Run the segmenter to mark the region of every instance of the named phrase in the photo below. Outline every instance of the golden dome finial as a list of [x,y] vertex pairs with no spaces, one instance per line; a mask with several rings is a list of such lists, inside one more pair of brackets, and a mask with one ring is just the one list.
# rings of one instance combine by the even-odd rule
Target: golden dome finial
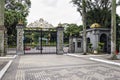
[[100,24],[96,23],[93,24],[89,27],[92,28],[100,28],[102,26]]
[[60,27],[62,27],[61,21],[58,25]]
[[23,24],[23,21],[20,19],[18,23],[19,24]]

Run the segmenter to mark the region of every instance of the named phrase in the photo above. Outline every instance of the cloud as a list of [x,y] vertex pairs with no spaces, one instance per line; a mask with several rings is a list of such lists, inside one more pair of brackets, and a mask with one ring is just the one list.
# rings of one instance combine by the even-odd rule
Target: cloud
[[41,2],[46,6],[50,7],[54,7],[58,5],[57,4],[58,0],[42,0]]
[[53,25],[56,26],[61,22],[62,23],[71,23],[82,24],[81,21],[81,17],[79,13],[77,11],[75,6],[74,8],[72,3],[71,5],[70,2],[72,0],[30,0],[32,1],[32,5],[31,7],[29,16],[27,17],[28,23],[28,24],[35,21],[40,19],[41,18],[42,18],[47,21],[49,21],[47,22]]

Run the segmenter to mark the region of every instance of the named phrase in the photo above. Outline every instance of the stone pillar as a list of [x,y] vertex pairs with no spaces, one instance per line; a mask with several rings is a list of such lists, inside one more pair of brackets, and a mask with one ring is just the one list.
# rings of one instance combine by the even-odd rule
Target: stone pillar
[[24,31],[23,28],[25,27],[21,24],[19,24],[16,26],[17,30],[17,48],[16,52],[19,56],[20,55],[24,54],[24,47],[23,43],[24,33],[23,35]]
[[5,40],[5,36],[4,32],[5,34],[5,30],[4,26],[0,26],[0,56],[5,56],[5,48],[4,43],[5,45],[5,41],[4,38]]
[[64,35],[63,34],[64,29],[60,24],[57,28],[57,54],[63,54],[64,53],[63,48],[64,47],[63,38]]
[[94,37],[93,41],[94,39],[93,48],[94,52],[92,53],[98,53],[98,48],[99,36],[99,31],[95,30],[93,31]]
[[4,7],[5,1],[4,0],[0,0],[0,27],[3,27],[4,25]]
[[71,35],[69,38],[69,47],[68,52],[70,53],[74,53],[74,48],[73,41],[73,37]]
[[4,41],[5,35],[4,33],[5,33],[4,20],[4,5],[5,1],[4,0],[0,0],[0,56],[4,56],[5,54],[5,48],[4,43],[5,39]]
[[7,29],[5,27],[4,38],[4,46],[5,56],[7,54],[8,44],[8,42],[7,44],[8,40]]

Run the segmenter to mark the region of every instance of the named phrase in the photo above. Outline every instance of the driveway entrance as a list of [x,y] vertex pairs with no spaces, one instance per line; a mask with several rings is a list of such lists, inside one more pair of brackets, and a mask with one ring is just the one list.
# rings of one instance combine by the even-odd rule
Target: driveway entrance
[[64,55],[46,54],[44,55],[29,55],[19,56],[15,59],[14,60],[12,64],[2,79],[3,80],[120,80],[120,70],[119,66],[111,65],[99,62],[93,61],[90,60],[88,56],[88,59],[86,56],[82,57],[84,55],[80,55],[82,56],[78,58]]

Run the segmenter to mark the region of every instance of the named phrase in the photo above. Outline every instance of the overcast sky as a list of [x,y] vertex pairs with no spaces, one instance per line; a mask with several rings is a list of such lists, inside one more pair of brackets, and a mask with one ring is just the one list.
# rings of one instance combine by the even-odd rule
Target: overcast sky
[[76,9],[73,5],[73,4],[69,2],[72,0],[31,0],[32,6],[31,4],[30,13],[28,17],[27,16],[28,23],[30,23],[40,19],[41,18],[42,18],[50,23],[55,26],[57,26],[58,23],[71,23],[82,24],[80,15],[76,10]]
[[[80,24],[82,24],[82,22],[80,14],[76,11],[76,7],[74,7],[72,3],[69,2],[72,0],[31,0],[32,6],[31,4],[30,13],[28,17],[27,16],[28,24],[35,21],[40,19],[41,18],[42,18],[50,23],[55,26],[56,26],[60,23],[75,23],[79,25]],[[117,10],[118,11],[116,12],[120,14],[120,12],[118,12],[120,8],[118,8]]]

